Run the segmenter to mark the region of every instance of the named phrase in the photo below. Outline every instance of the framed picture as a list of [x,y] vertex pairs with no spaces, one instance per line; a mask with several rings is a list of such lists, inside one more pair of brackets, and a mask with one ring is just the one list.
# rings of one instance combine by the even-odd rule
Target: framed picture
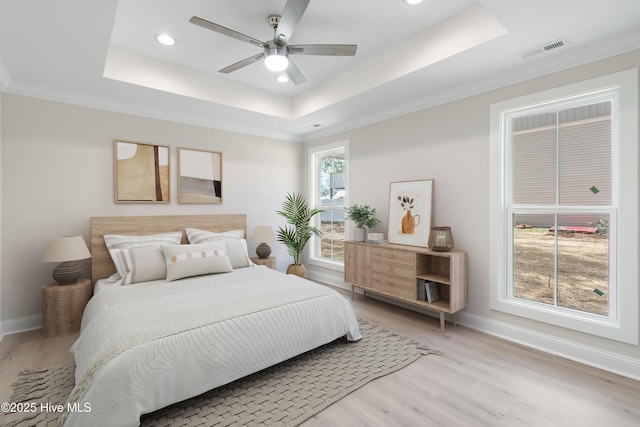
[[178,148],[178,203],[184,203],[217,204],[222,203],[222,152],[192,149]]
[[140,142],[114,139],[115,188],[115,203],[170,203],[169,147],[167,146]]
[[389,243],[394,243],[407,245],[427,247],[432,219],[433,187],[434,181],[430,180],[395,182],[390,183],[389,209],[388,238]]

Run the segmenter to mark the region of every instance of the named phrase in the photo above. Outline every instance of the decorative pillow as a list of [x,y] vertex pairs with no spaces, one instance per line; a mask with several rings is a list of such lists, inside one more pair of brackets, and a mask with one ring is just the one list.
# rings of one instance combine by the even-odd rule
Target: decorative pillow
[[171,281],[187,277],[215,273],[231,272],[233,269],[226,251],[226,246],[224,241],[215,242],[191,245],[162,245],[166,266],[167,275],[166,280]]
[[114,251],[121,251],[122,258],[126,265],[128,272],[121,284],[126,285],[155,280],[161,280],[167,277],[165,258],[163,252],[159,244],[149,246],[127,249],[118,249]]
[[252,265],[248,252],[246,240],[244,238],[244,230],[236,230],[219,233],[203,230],[191,228],[186,228],[185,232],[190,243],[197,244],[208,242],[225,241],[229,258],[234,269],[248,267]]
[[130,270],[130,262],[126,260],[129,255],[125,250],[133,248],[156,245],[180,245],[182,238],[182,231],[175,231],[166,233],[151,235],[104,235],[103,237],[112,259],[115,265],[117,272],[122,278],[126,278]]
[[197,243],[202,243],[212,241],[207,239],[217,238],[216,240],[231,238],[242,239],[244,238],[244,230],[233,230],[220,233],[204,230],[192,228],[186,228],[185,231],[188,240],[190,244]]

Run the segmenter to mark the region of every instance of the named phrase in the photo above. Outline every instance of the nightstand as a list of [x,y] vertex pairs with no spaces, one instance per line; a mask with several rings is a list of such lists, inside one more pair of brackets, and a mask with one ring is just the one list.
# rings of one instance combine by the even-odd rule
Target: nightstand
[[77,283],[68,285],[60,285],[56,283],[52,283],[42,286],[41,290],[42,298],[42,332],[45,337],[51,337],[74,333],[79,331],[83,313],[86,305],[92,295],[91,279],[80,279]]
[[264,265],[270,268],[275,270],[276,268],[276,259],[275,257],[271,257],[263,259],[261,259],[257,257],[253,257],[252,259],[251,257],[251,261],[258,265]]

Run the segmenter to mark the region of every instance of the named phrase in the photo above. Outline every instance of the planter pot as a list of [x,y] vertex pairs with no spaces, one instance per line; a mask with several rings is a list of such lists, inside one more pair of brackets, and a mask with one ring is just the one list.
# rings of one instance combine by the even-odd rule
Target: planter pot
[[364,227],[356,227],[354,230],[354,241],[360,242],[364,242],[365,240],[366,235],[366,231]]
[[303,278],[307,277],[306,273],[306,269],[304,265],[302,264],[290,264],[287,269],[286,273],[289,274],[293,274]]

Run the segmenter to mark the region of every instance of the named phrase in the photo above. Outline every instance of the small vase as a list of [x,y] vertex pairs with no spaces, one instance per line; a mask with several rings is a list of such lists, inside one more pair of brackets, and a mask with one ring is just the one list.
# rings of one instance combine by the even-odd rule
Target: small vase
[[358,242],[362,242],[365,241],[366,231],[364,227],[356,227],[354,230],[354,241]]
[[296,275],[300,277],[305,278],[307,277],[306,273],[306,269],[304,265],[302,264],[290,264],[287,269],[286,273]]

